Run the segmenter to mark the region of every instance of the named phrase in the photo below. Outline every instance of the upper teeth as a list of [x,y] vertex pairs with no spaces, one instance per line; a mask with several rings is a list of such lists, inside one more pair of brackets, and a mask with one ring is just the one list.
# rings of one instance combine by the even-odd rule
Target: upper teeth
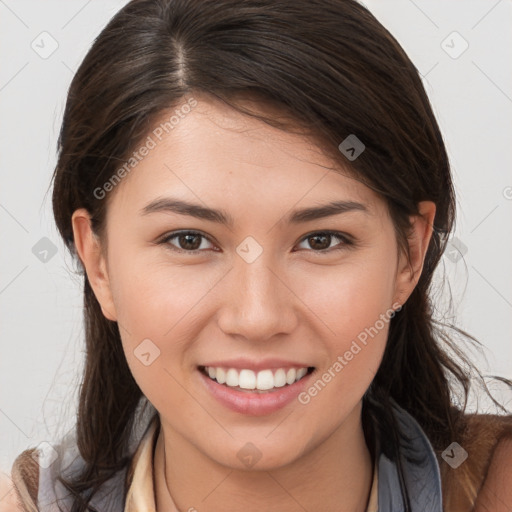
[[205,367],[206,372],[210,378],[216,379],[218,383],[233,387],[239,387],[245,389],[269,390],[275,387],[282,387],[287,384],[291,384],[301,379],[308,371],[306,367],[298,369],[292,368],[286,370],[282,368],[276,370],[274,374],[271,369],[262,370],[256,373],[252,370],[248,369],[239,370],[234,368],[227,369],[219,367]]

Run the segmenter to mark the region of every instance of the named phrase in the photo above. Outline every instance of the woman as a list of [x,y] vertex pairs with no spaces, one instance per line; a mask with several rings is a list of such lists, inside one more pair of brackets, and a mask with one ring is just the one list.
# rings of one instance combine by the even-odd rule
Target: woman
[[[289,510],[330,511],[505,511],[511,506],[512,417],[464,414],[470,379],[466,361],[432,317],[429,286],[453,226],[455,201],[448,159],[440,132],[416,69],[397,42],[362,5],[350,0],[264,1],[134,0],[124,7],[100,34],[75,76],[70,89],[59,141],[59,158],[54,177],[53,205],[56,223],[65,242],[84,268],[86,362],[75,433],[46,454],[27,450],[16,459],[12,473],[21,510],[182,511]],[[464,406],[451,405],[459,385],[463,389]]]

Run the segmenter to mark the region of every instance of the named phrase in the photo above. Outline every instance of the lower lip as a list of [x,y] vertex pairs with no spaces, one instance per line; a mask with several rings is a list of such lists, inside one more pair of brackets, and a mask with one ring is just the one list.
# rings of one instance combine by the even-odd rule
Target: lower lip
[[258,416],[270,414],[284,407],[295,399],[299,395],[306,385],[312,373],[307,374],[301,379],[292,384],[264,393],[255,393],[240,391],[219,383],[205,375],[202,371],[198,370],[201,377],[209,392],[222,404],[226,407],[236,412],[247,415],[254,416]]

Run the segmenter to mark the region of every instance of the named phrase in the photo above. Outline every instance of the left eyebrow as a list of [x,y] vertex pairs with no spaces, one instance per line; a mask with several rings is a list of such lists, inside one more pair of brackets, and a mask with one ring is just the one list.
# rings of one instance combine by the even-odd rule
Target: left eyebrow
[[319,219],[352,211],[359,211],[369,215],[369,210],[364,204],[352,201],[334,201],[324,205],[297,210],[293,211],[288,218],[288,222],[295,224]]
[[[196,204],[173,198],[159,198],[149,203],[139,211],[141,215],[145,215],[157,212],[168,212],[191,216],[199,219],[206,220],[232,227],[234,226],[234,221],[230,214],[222,210],[213,209]],[[364,204],[352,201],[334,201],[324,205],[296,210],[292,211],[286,218],[287,222],[294,224],[307,222],[331,216],[353,211],[359,211],[369,215],[368,209]]]

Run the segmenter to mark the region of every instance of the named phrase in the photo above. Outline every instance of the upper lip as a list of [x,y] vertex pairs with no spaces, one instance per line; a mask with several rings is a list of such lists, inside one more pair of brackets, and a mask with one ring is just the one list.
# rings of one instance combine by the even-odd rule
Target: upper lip
[[236,358],[238,359],[224,360],[217,360],[206,363],[199,366],[210,367],[217,367],[241,369],[249,369],[254,371],[258,371],[268,369],[291,368],[291,367],[298,368],[308,368],[313,366],[299,362],[274,358],[257,361],[252,359],[244,358]]

